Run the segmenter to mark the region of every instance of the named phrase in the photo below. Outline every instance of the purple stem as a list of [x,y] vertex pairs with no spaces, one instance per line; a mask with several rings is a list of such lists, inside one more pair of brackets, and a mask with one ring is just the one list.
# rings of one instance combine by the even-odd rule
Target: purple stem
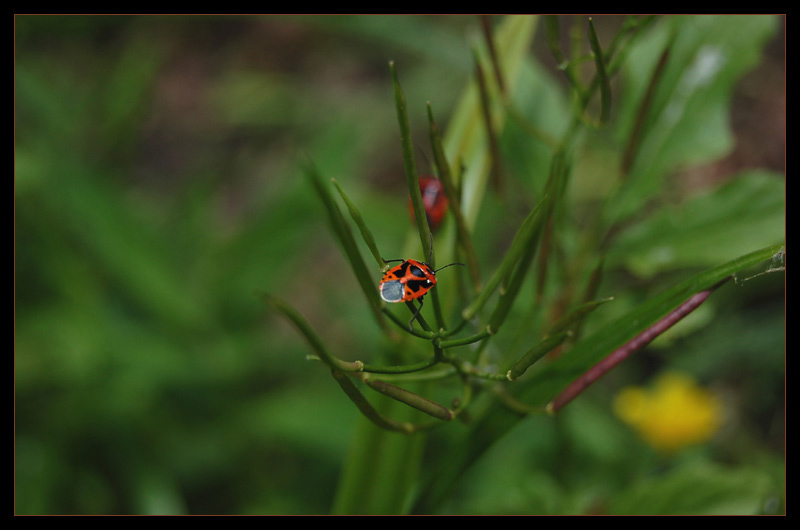
[[694,310],[706,300],[711,293],[710,289],[693,295],[663,318],[645,330],[630,341],[616,350],[592,367],[572,383],[547,406],[548,412],[556,412],[566,405],[601,377],[622,361],[638,350],[642,348]]

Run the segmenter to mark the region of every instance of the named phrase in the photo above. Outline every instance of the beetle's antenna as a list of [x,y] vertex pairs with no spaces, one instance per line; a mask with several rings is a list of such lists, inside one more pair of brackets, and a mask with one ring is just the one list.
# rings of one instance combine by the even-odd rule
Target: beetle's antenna
[[451,263],[433,271],[434,273],[434,274],[443,269],[453,265],[458,265],[465,266],[465,264],[461,263]]

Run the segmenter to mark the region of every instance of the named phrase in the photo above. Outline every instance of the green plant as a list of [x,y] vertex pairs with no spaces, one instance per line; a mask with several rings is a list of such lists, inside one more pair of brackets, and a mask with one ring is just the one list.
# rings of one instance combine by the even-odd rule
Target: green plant
[[[721,285],[767,262],[769,272],[783,270],[784,251],[780,229],[780,182],[757,173],[740,176],[741,189],[752,187],[759,193],[745,195],[723,188],[717,194],[731,193],[739,198],[713,210],[686,209],[697,212],[697,226],[719,230],[677,235],[658,226],[659,214],[645,211],[664,189],[666,176],[681,165],[709,159],[726,148],[724,114],[731,84],[757,57],[758,43],[772,23],[767,19],[720,19],[709,17],[629,17],[608,45],[603,46],[591,18],[584,23],[588,54],[576,46],[564,53],[558,19],[546,17],[548,43],[569,85],[569,105],[546,113],[530,95],[549,91],[527,61],[527,49],[538,22],[533,17],[510,17],[475,50],[476,80],[467,90],[443,140],[430,102],[427,107],[431,150],[438,175],[452,201],[452,221],[436,239],[436,256],[467,263],[465,278],[451,274],[430,291],[433,319],[424,311],[415,328],[379,299],[375,275],[361,256],[360,244],[322,172],[309,162],[304,172],[326,209],[331,230],[346,255],[375,322],[385,333],[384,353],[345,357],[316,333],[290,304],[270,294],[265,300],[294,323],[344,391],[374,427],[362,426],[341,482],[333,511],[344,513],[425,513],[437,510],[461,475],[527,413],[557,412],[618,363],[645,346],[700,306]],[[636,265],[624,251],[627,237],[641,245],[657,243],[670,256],[661,263],[649,263],[651,272],[681,266],[710,266],[621,311],[613,319],[591,321],[613,298],[597,296],[607,270]],[[390,64],[407,182],[414,213],[419,252],[411,255],[434,265],[428,242],[433,240],[421,200],[407,105],[394,63]],[[607,175],[589,203],[576,198],[574,177],[584,152],[608,143],[618,162],[618,175]],[[510,213],[526,207],[512,235],[498,222],[484,219],[480,231],[494,231],[489,240],[504,242],[500,258],[481,261],[480,255],[491,252],[473,241],[481,207],[495,199]],[[750,239],[746,221],[737,224],[736,252],[771,245],[738,257],[717,243],[727,220],[760,207],[765,228]],[[386,271],[385,249],[379,249],[369,225],[340,183],[332,182],[379,270]],[[447,440],[448,450],[433,446],[423,433],[462,418],[465,426]],[[356,386],[358,382],[391,400],[369,398]],[[624,90],[611,86],[621,71],[629,69]],[[584,81],[583,63],[593,64],[592,74]],[[770,198],[759,204],[754,198],[762,193]],[[546,120],[561,120],[553,128]]]
[[[613,348],[593,340],[642,310],[659,323],[696,290],[762,256],[751,252],[784,241],[783,108],[785,90],[779,17],[595,17],[596,43],[586,17],[558,17],[558,30],[544,17],[371,16],[19,16],[15,20],[14,292],[14,509],[17,514],[295,514],[348,513],[562,514],[621,513],[782,513],[784,509],[784,285],[781,256],[740,272],[673,327],[603,376],[555,414],[536,414]],[[430,244],[408,218],[407,187],[387,59],[393,59],[408,102],[407,112],[419,173],[450,171],[455,202],[435,238],[436,261],[471,263],[441,272],[437,309],[429,292],[421,315],[436,335],[438,312],[452,335],[438,338],[443,360],[434,357],[433,341],[409,334],[407,308],[375,306],[382,258],[424,257]],[[379,428],[355,407],[323,363],[302,361],[313,350],[258,295],[265,290],[309,321],[323,346],[346,363],[428,367],[412,373],[368,374],[369,382],[408,401],[423,398],[441,405],[442,421],[372,389],[347,364],[335,375],[392,425],[417,429],[412,435]],[[446,343],[479,336],[508,286],[504,280],[460,331],[461,314],[491,280],[531,211],[544,203],[554,206],[522,285],[496,333],[463,346]],[[649,443],[665,425],[652,425],[677,393],[654,384],[667,372],[714,399],[677,399],[698,404],[678,426],[692,426],[722,407],[719,431],[701,443],[674,436]],[[330,231],[314,181],[339,212],[366,274],[354,275]],[[571,312],[577,317],[560,347],[532,364],[544,334]],[[373,256],[347,206],[348,200],[369,228],[380,252]],[[564,189],[544,202],[550,169],[559,169]],[[434,112],[443,150],[437,157],[429,140]],[[626,60],[597,65],[591,46]],[[515,382],[502,378],[530,350]],[[646,406],[633,410],[630,395],[646,396]],[[635,331],[626,325],[617,337],[624,346]],[[600,66],[610,86],[592,84]],[[297,146],[314,161],[297,165]],[[626,413],[618,415],[619,395],[628,398]],[[493,25],[491,42],[480,34]],[[415,332],[431,337],[415,320]]]

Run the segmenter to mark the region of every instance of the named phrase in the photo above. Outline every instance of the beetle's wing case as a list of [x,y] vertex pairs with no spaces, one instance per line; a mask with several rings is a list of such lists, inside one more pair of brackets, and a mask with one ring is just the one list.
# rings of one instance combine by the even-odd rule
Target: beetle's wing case
[[405,286],[398,280],[388,280],[390,281],[385,281],[380,284],[380,296],[384,301],[394,303],[402,301],[405,295]]

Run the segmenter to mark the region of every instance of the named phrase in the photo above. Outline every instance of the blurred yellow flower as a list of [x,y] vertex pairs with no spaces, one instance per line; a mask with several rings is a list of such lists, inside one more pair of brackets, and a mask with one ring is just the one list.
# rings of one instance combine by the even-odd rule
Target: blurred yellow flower
[[700,387],[687,375],[675,373],[667,373],[660,376],[650,390],[639,387],[630,387],[622,390],[614,400],[614,411],[625,422],[633,426],[646,441],[655,448],[663,452],[674,452],[686,446],[706,441],[716,432],[721,423],[722,407],[717,398],[704,388]]

